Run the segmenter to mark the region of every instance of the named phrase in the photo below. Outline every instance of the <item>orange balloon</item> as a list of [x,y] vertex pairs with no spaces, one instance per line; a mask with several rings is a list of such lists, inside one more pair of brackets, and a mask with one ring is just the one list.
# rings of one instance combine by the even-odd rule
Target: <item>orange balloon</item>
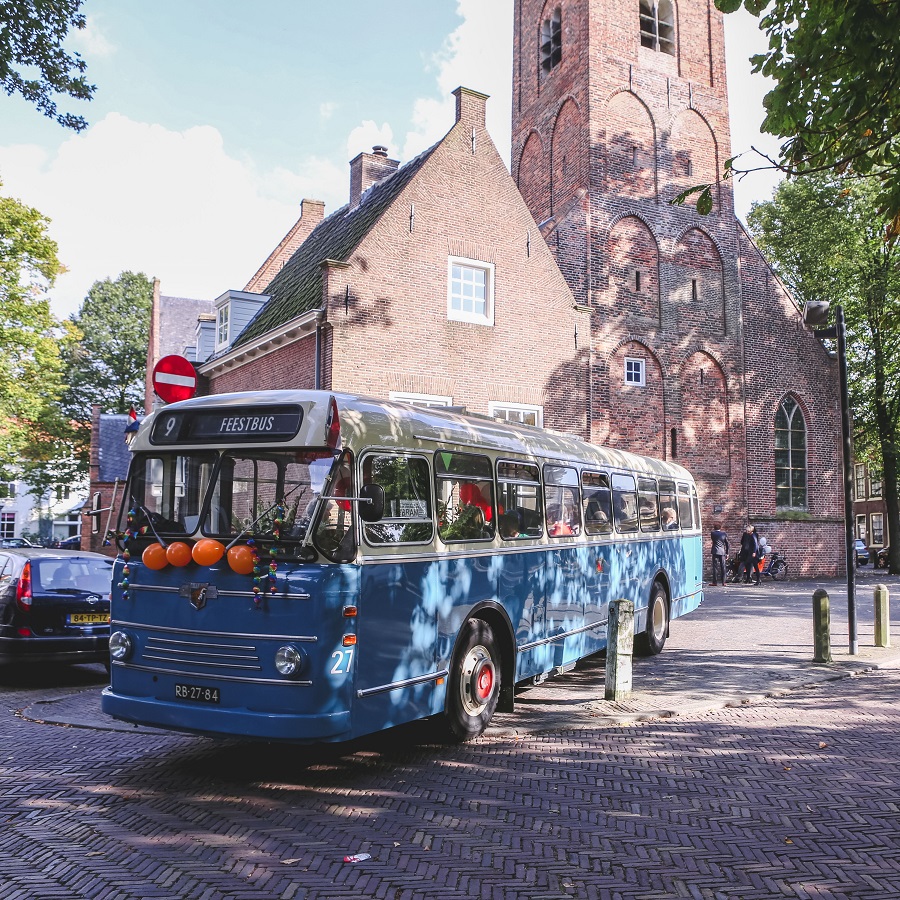
[[198,541],[194,546],[192,550],[192,555],[193,559],[198,565],[207,566],[212,566],[220,561],[225,552],[225,547],[221,542],[211,539],[205,538]]
[[247,575],[253,573],[254,565],[253,553],[250,547],[246,545],[237,545],[227,550],[227,557],[228,563],[232,570],[238,574]]
[[155,543],[148,546],[143,552],[142,557],[142,561],[149,569],[158,570],[163,569],[168,563],[166,549],[160,543]]
[[192,560],[191,547],[183,542],[176,541],[170,544],[166,550],[166,557],[169,563],[175,566],[182,567],[187,565]]

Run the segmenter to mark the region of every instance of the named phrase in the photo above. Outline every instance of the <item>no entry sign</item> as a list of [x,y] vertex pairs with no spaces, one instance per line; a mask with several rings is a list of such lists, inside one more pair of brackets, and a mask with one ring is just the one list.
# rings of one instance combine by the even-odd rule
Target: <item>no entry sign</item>
[[192,363],[184,357],[179,355],[169,355],[160,359],[152,371],[152,382],[155,393],[166,403],[170,403],[188,399],[196,394],[197,380],[196,372]]

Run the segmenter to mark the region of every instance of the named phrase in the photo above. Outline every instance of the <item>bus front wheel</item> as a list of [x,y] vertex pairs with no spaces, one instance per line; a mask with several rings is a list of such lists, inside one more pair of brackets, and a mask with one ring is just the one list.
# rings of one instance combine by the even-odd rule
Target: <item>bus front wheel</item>
[[460,742],[470,740],[482,734],[491,720],[498,704],[500,684],[500,656],[491,626],[479,619],[470,619],[461,630],[452,664],[445,715],[446,723],[451,739]]
[[644,656],[650,656],[658,654],[663,650],[667,637],[669,625],[669,617],[668,598],[664,587],[659,581],[655,581],[652,589],[648,606],[645,631],[635,637],[634,647],[636,654]]

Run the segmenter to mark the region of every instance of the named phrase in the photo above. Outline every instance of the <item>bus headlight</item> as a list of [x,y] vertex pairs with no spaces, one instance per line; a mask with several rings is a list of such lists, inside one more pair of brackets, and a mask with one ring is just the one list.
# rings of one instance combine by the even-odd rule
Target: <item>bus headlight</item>
[[286,645],[281,647],[276,651],[275,658],[275,666],[278,672],[285,676],[295,676],[300,674],[303,669],[305,660],[304,654],[296,647],[292,645]]
[[133,643],[129,635],[121,631],[113,631],[109,638],[109,652],[112,659],[122,661],[126,660],[132,655],[133,649]]

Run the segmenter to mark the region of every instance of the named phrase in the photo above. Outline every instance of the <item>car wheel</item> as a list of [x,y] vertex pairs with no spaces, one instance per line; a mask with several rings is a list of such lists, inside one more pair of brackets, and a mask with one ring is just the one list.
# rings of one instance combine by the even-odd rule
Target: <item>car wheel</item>
[[476,738],[484,732],[496,709],[499,698],[501,676],[500,655],[492,629],[487,623],[479,619],[469,619],[460,631],[451,669],[445,713],[445,724],[451,740],[461,742]]
[[667,594],[663,586],[659,581],[654,581],[647,610],[647,617],[645,629],[643,633],[635,637],[634,650],[637,655],[646,656],[657,655],[663,650],[668,633],[669,623],[669,611]]

